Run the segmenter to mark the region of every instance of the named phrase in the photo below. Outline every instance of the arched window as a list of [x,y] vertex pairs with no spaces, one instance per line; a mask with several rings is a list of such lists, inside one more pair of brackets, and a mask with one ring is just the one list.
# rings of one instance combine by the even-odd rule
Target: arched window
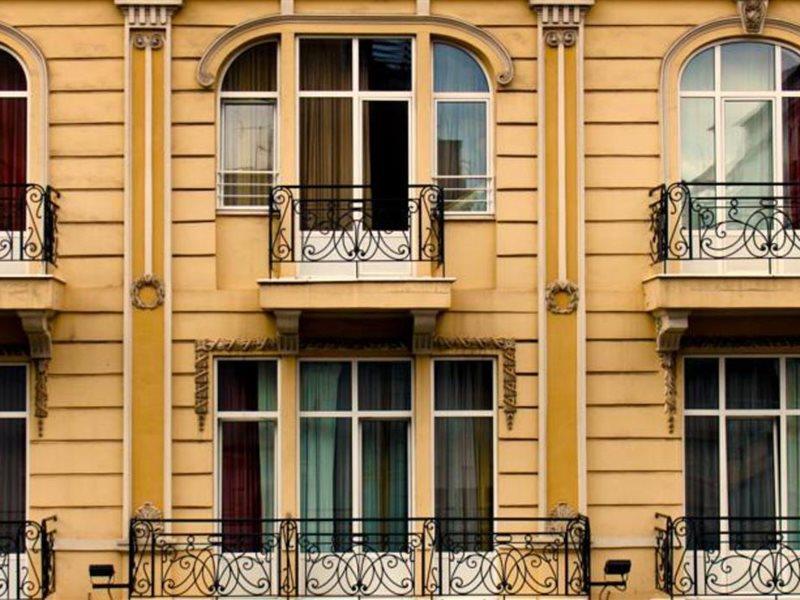
[[759,199],[751,208],[741,204],[737,218],[743,220],[766,198],[784,199],[790,207],[792,221],[800,223],[799,188],[791,183],[800,183],[800,54],[782,45],[758,41],[732,41],[706,48],[691,58],[684,67],[680,83],[681,178],[691,184],[693,197],[731,197]]
[[15,56],[0,47],[0,231],[21,231],[25,229],[26,213],[25,193],[19,193],[27,180],[27,166],[28,90],[27,78],[22,66]]
[[277,42],[269,41],[248,48],[232,62],[224,76],[220,93],[220,110],[221,126],[219,168],[217,183],[218,203],[220,207],[233,208],[243,208],[267,205],[268,187],[277,179],[276,136],[277,110]]
[[435,181],[445,189],[446,208],[451,213],[483,213],[492,211],[492,181],[490,173],[489,123],[491,92],[485,72],[473,56],[458,46],[442,42],[434,42],[434,95],[436,127]]

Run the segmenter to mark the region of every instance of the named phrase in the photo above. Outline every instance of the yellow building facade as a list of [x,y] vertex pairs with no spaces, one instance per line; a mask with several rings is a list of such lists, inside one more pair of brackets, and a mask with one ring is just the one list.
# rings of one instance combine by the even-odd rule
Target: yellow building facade
[[10,0],[0,3],[0,598],[206,597],[589,596],[606,592],[633,597],[793,595],[800,589],[797,523],[800,517],[800,260],[800,39],[800,2],[784,0]]

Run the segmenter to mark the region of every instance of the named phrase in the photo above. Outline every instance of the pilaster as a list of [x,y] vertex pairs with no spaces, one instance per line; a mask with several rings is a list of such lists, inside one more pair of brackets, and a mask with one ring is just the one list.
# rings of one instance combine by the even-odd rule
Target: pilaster
[[125,17],[125,102],[126,106],[125,183],[125,288],[124,307],[125,489],[124,521],[139,507],[152,507],[169,517],[171,510],[171,291],[170,260],[171,256],[170,155],[171,17],[182,5],[184,0],[114,0]]
[[540,512],[545,514],[565,505],[577,510],[585,510],[585,358],[586,354],[585,311],[583,162],[583,21],[594,0],[529,0],[538,17],[539,177],[539,316],[540,482]]

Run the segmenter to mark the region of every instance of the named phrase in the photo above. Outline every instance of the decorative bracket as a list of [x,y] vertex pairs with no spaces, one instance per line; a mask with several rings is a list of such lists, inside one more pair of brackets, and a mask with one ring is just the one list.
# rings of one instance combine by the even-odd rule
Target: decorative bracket
[[529,0],[530,7],[536,11],[540,26],[543,32],[543,39],[548,46],[556,48],[560,46],[569,47],[576,45],[578,37],[578,30],[586,13],[594,4],[595,0]]
[[122,10],[126,17],[130,27],[166,27],[171,19],[171,16],[181,8],[183,4],[183,0],[115,0],[115,4]]
[[414,354],[431,354],[433,349],[433,339],[438,311],[434,310],[412,310],[413,322],[413,327],[412,350]]
[[676,409],[677,390],[676,379],[677,352],[680,348],[681,338],[688,328],[689,311],[675,311],[661,310],[654,314],[656,322],[656,348],[664,378],[664,408],[667,415],[669,432],[673,434]]
[[40,438],[43,433],[44,420],[48,415],[47,405],[48,401],[48,372],[52,349],[52,339],[49,324],[53,312],[45,310],[21,310],[17,311],[23,330],[28,338],[30,349],[30,356],[34,363],[36,377],[34,399],[34,415],[38,421],[38,431]]
[[301,311],[297,310],[274,310],[276,321],[276,327],[278,334],[278,350],[283,354],[293,355],[299,353],[299,324]]
[[748,34],[761,34],[763,30],[768,10],[769,0],[737,0],[737,7],[744,32]]

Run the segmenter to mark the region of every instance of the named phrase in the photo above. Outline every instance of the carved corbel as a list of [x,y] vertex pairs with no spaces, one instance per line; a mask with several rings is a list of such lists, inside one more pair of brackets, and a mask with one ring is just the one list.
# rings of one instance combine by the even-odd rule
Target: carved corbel
[[24,311],[17,311],[23,330],[28,338],[30,356],[34,363],[36,378],[34,392],[34,415],[37,419],[39,436],[43,434],[44,419],[48,414],[48,388],[47,384],[49,364],[52,350],[52,340],[49,325],[49,321],[52,315],[49,311],[38,310]]
[[283,354],[297,354],[299,351],[299,324],[301,311],[297,310],[275,310],[276,325],[278,336],[278,350]]
[[432,310],[412,310],[413,322],[413,329],[412,350],[414,354],[431,354],[433,347],[433,339],[438,311]]
[[669,432],[673,434],[676,409],[677,390],[676,379],[677,352],[680,348],[680,341],[688,326],[688,311],[659,311],[655,313],[656,325],[656,348],[664,378],[664,408],[667,415]]
[[763,30],[768,10],[769,0],[737,0],[737,7],[741,20],[743,30],[748,34],[761,34]]

